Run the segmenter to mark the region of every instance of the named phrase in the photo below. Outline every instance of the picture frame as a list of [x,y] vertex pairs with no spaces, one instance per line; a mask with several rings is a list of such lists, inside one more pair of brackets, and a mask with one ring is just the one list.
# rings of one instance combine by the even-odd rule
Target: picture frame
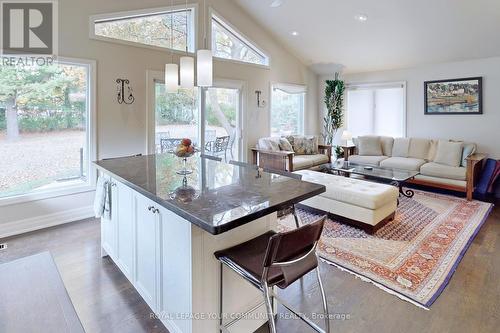
[[483,114],[482,101],[482,77],[468,77],[470,78],[448,79],[444,80],[424,81],[424,115],[472,115]]

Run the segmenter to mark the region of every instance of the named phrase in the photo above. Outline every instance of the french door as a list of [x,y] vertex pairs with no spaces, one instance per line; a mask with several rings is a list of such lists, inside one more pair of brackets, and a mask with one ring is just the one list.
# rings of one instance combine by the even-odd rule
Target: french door
[[191,90],[181,90],[177,93],[166,93],[162,72],[148,72],[148,153],[166,153],[173,149],[182,138],[190,138],[203,154],[219,157],[224,161],[237,160],[242,160],[242,93],[243,85],[237,82],[229,81],[216,81],[214,87],[208,88],[195,88]]

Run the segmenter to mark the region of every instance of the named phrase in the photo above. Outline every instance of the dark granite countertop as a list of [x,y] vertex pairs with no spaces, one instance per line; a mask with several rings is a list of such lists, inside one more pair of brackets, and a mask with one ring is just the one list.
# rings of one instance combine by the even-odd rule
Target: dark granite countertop
[[183,169],[182,159],[170,154],[162,154],[111,159],[94,162],[97,168],[164,207],[212,234],[219,234],[319,194],[325,191],[325,186],[265,172],[259,172],[253,168],[245,167],[219,162],[196,155],[188,159],[187,168],[193,172],[185,177],[175,172]]

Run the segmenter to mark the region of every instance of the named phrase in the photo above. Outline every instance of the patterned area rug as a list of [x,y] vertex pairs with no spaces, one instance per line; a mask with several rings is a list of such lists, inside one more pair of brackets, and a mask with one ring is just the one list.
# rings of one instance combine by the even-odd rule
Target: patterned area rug
[[[415,190],[415,196],[411,199],[402,197],[394,220],[379,230],[373,235],[369,235],[357,228],[328,219],[318,249],[320,256],[328,262],[365,280],[392,294],[421,307],[428,309],[445,288],[470,244],[491,211],[492,204],[475,201],[468,201],[460,198]],[[280,228],[285,231],[294,227],[293,217],[289,215],[280,219]],[[320,216],[300,210],[299,214],[303,223],[310,223]]]

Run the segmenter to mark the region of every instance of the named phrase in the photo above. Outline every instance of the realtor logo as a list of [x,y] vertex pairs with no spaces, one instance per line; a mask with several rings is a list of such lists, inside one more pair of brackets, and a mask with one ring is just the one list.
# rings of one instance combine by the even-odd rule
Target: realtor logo
[[5,1],[1,2],[2,34],[2,53],[5,55],[42,55],[46,56],[56,54],[56,47],[57,42],[56,29],[57,12],[56,10],[57,2],[53,1],[41,1],[33,0],[31,1]]

